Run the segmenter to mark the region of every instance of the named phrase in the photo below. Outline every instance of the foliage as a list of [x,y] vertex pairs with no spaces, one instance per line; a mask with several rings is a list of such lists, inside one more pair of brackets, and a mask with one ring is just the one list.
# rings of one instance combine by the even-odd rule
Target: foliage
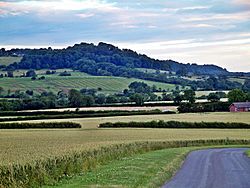
[[218,95],[215,93],[211,93],[207,96],[207,100],[208,100],[212,102],[218,102],[220,99],[219,95]]
[[226,102],[213,102],[209,103],[193,103],[195,104],[187,103],[181,103],[178,108],[178,111],[181,113],[204,112],[222,112],[229,111],[229,109],[230,103]]
[[167,121],[165,122],[161,120],[160,121],[142,122],[125,122],[109,123],[111,122],[101,124],[100,123],[99,128],[185,128],[185,129],[189,128],[193,128],[197,129],[198,128],[202,128],[206,129],[209,128],[228,129],[250,129],[250,124],[242,123],[235,123],[215,122],[185,122],[171,121]]
[[242,90],[238,89],[233,89],[235,90],[230,91],[227,96],[228,96],[228,99],[229,103],[238,102],[244,102],[248,99],[245,98],[247,97],[246,92],[245,94]]
[[67,122],[51,122],[45,123],[47,122],[43,122],[39,123],[0,123],[0,129],[44,129],[53,128],[51,129],[58,128],[81,128],[81,125],[79,123]]
[[183,99],[188,101],[189,103],[193,104],[195,101],[195,92],[192,90],[185,90],[184,92]]
[[[69,47],[65,49],[52,50],[51,48],[45,49],[14,49],[3,52],[10,55],[17,54],[23,56],[21,62],[12,64],[7,66],[5,70],[30,69],[54,69],[69,68],[97,76],[117,76],[129,78],[136,78],[166,83],[177,84],[184,86],[188,85],[193,89],[201,88],[209,90],[222,89],[226,90],[227,89],[240,88],[241,84],[229,81],[226,79],[221,79],[213,77],[203,81],[193,81],[179,77],[170,77],[166,73],[166,71],[171,72],[177,72],[178,75],[185,75],[188,73],[199,75],[210,75],[225,76],[230,75],[228,71],[217,66],[212,65],[183,64],[170,60],[163,61],[150,58],[145,55],[141,55],[131,50],[126,49],[122,50],[112,45],[103,43],[102,42],[97,45],[84,43],[74,45],[73,47]],[[157,73],[145,72],[135,69],[137,68],[155,69]],[[165,71],[162,74],[160,70]]]

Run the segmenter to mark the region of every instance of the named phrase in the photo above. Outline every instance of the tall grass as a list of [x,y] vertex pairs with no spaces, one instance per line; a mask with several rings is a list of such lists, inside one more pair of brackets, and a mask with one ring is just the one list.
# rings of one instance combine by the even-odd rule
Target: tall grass
[[127,144],[123,144],[115,145],[109,147],[105,147],[87,152],[83,152],[73,153],[70,155],[61,156],[50,158],[46,160],[36,161],[30,164],[21,165],[17,164],[13,164],[2,166],[0,166],[0,187],[18,187],[22,188],[27,187],[39,187],[42,185],[51,185],[55,183],[64,177],[86,172],[110,161],[121,158],[126,156],[130,156],[141,153],[168,148],[172,148],[194,146],[199,146],[240,144],[241,145],[246,144],[250,144],[250,140],[232,140],[226,139],[224,140],[198,140],[176,141],[154,142],[139,142]]
[[160,120],[160,121],[140,122],[123,122],[109,123],[111,122],[100,124],[99,127],[102,128],[207,128],[205,129],[210,128],[229,129],[250,129],[250,124],[243,123],[225,122],[189,122],[169,121],[165,121]]

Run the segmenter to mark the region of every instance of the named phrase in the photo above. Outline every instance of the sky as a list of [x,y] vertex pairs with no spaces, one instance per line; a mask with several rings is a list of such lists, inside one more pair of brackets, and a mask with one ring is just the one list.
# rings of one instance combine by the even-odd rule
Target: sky
[[32,48],[45,47],[62,48],[82,42],[94,43],[105,42],[110,43],[121,48],[128,48],[157,59],[162,59],[166,60],[170,59],[184,63],[213,64],[223,67],[230,71],[239,71],[250,72],[250,0],[135,0],[43,0],[14,0],[4,1],[0,0],[0,46],[8,49],[19,47],[28,47]]

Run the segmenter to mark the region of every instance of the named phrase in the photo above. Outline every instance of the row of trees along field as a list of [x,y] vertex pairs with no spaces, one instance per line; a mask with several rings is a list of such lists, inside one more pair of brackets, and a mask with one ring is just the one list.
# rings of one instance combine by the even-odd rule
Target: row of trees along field
[[[179,105],[179,111],[182,112],[222,111],[227,111],[229,105],[234,102],[250,101],[250,92],[243,92],[242,90],[236,89],[229,92],[227,96],[229,97],[229,103],[219,102],[220,98],[226,97],[226,94],[224,92],[220,92],[210,93],[206,98],[211,102],[203,103],[195,103],[196,97],[194,90],[185,90],[184,92],[176,90],[176,91],[168,93],[164,92],[162,96],[158,96],[154,93],[160,91],[154,86],[151,87],[146,84],[142,82],[134,82],[129,85],[129,88],[120,93],[110,95],[106,95],[102,93],[98,92],[98,89],[92,89],[84,88],[79,91],[74,89],[71,90],[67,93],[60,91],[56,95],[51,92],[44,92],[40,95],[36,94],[31,90],[27,90],[24,94],[24,92],[17,91],[11,95],[3,96],[1,97],[12,97],[14,100],[0,100],[0,110],[5,111],[17,110],[34,109],[41,109],[61,107],[85,107],[96,106],[94,105],[100,106],[110,104],[118,103],[125,104],[123,103],[133,102],[139,106],[143,105],[145,101],[161,101],[159,100],[168,101],[173,101],[175,105]],[[0,86],[0,97],[4,90]],[[99,87],[99,91],[101,90]]]
[[[198,88],[205,90],[229,90],[242,87],[241,83],[224,79],[231,74],[231,73],[220,67],[212,65],[182,64],[171,60],[163,61],[153,59],[130,50],[122,50],[109,44],[100,43],[96,46],[92,44],[81,43],[61,50],[54,50],[50,48],[46,49],[38,49],[34,50],[26,49],[15,49],[8,51],[2,51],[2,55],[18,55],[23,57],[21,61],[22,62],[10,64],[2,69],[11,72],[12,71],[22,69],[32,69],[36,70],[41,69],[56,69],[69,68],[97,76],[116,76],[141,79],[173,84],[177,84],[183,86],[188,86],[195,90]],[[191,80],[181,77],[189,74],[196,75],[208,75],[211,77],[206,80]],[[136,68],[142,68],[158,70],[162,70],[166,72],[157,71],[152,73],[139,70]],[[177,76],[170,76],[166,71],[170,73],[175,72]]]
[[195,98],[194,96],[195,94],[190,91],[186,91],[191,94],[189,94],[188,102],[182,103],[179,104],[178,111],[182,113],[193,112],[206,112],[223,111],[227,111],[229,110],[229,106],[234,102],[243,102],[250,101],[250,92],[245,92],[239,89],[234,89],[227,94],[228,100],[228,102],[219,102],[219,98],[221,94],[220,92],[214,93],[209,94],[207,98],[211,101],[210,102],[204,103],[194,103]]

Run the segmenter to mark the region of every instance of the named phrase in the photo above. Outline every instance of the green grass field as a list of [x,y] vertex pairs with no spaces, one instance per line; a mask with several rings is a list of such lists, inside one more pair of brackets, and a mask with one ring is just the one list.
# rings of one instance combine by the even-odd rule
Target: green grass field
[[0,57],[0,65],[6,65],[6,66],[15,62],[18,62],[16,63],[20,62],[22,58],[20,57]]
[[[72,76],[64,77],[57,75],[59,74],[51,75],[45,75],[46,79],[44,80],[31,80],[31,78],[1,78],[1,88],[2,86],[6,92],[9,88],[13,92],[16,90],[25,91],[28,89],[40,93],[44,91],[51,91],[55,93],[61,90],[66,91],[72,89],[93,88],[102,88],[102,92],[107,93],[111,93],[120,92],[127,88],[130,83],[136,81],[142,81],[146,83],[151,86],[155,85],[159,88],[170,90],[175,88],[175,85],[142,80],[130,78],[115,77],[97,76],[91,76],[85,73],[77,72],[71,72]],[[45,70],[40,70],[38,77],[44,74]],[[19,71],[18,74],[22,74],[26,71]]]

